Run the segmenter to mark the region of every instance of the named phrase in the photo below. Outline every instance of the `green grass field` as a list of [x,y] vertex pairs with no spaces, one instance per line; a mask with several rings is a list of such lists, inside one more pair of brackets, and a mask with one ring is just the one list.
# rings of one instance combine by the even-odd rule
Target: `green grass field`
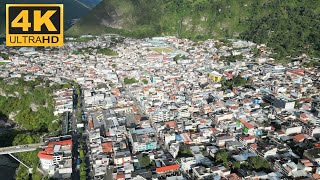
[[173,52],[173,49],[165,47],[159,47],[155,48],[151,48],[149,49],[155,52],[160,53],[164,52],[165,53],[169,53]]
[[8,62],[0,62],[0,66],[6,64]]

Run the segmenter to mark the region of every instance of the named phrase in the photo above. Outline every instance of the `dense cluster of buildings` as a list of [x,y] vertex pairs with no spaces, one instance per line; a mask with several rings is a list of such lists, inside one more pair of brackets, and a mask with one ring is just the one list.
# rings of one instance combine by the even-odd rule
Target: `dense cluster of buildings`
[[50,142],[41,150],[38,153],[38,157],[40,161],[40,165],[42,169],[43,170],[48,173],[49,176],[54,178],[61,179],[66,179],[71,178],[72,170],[72,139],[66,139],[62,140],[58,139],[56,141]]
[[73,108],[73,89],[71,88],[67,88],[63,89],[60,89],[54,92],[53,96],[54,104],[55,109],[54,114],[55,115],[61,114],[65,112],[72,112]]
[[[68,43],[59,50],[49,49],[42,51],[35,51],[28,49],[16,50],[20,56],[11,57],[11,62],[1,69],[1,76],[12,77],[27,74],[31,77],[44,75],[53,82],[62,83],[64,79],[71,79],[81,85],[83,97],[83,108],[86,119],[85,131],[88,135],[86,141],[88,149],[86,154],[89,159],[90,177],[96,179],[108,177],[116,179],[206,179],[247,179],[320,178],[320,145],[319,141],[320,127],[319,68],[304,68],[303,63],[309,59],[303,56],[292,61],[286,65],[279,65],[270,57],[271,53],[267,47],[244,41],[232,40],[225,42],[210,40],[198,42],[172,37],[163,37],[140,40],[116,37],[117,45],[112,47],[118,56],[107,56],[93,52],[86,54],[70,54],[70,52],[85,48],[109,47],[113,43],[107,35],[85,43]],[[56,113],[69,108],[70,98],[69,90],[63,90],[56,93]],[[57,168],[57,164],[49,167],[43,164],[54,164],[54,161],[41,160],[43,169]],[[53,147],[53,151],[61,152],[61,144],[58,149]],[[45,150],[38,155],[49,156]]]

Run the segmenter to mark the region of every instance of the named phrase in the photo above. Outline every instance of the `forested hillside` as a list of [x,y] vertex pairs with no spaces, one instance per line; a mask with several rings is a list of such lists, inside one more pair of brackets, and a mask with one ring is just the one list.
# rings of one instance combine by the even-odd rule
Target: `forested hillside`
[[[0,79],[0,118],[2,119],[14,121],[16,125],[14,129],[4,129],[4,131],[0,133],[0,147],[26,144],[39,143],[44,135],[47,136],[52,136],[59,135],[60,123],[61,117],[55,117],[53,113],[54,109],[54,101],[52,95],[55,90],[67,87],[70,88],[72,84],[56,85],[49,85],[49,81],[38,79],[34,81],[24,81],[23,78],[17,78],[13,79],[7,80]],[[16,153],[15,155],[21,160],[33,168],[32,179],[42,179],[42,175],[36,170],[39,160],[37,156],[38,150],[30,152]],[[21,163],[16,172],[16,179],[27,179],[28,175],[28,171]]]
[[59,128],[58,122],[54,122],[53,108],[54,104],[52,97],[52,91],[57,87],[46,87],[40,80],[28,82],[23,81],[23,79],[16,79],[9,82],[4,80],[0,80],[0,113],[11,119],[17,123],[18,127],[24,130],[38,132],[44,132],[53,131]]
[[90,13],[68,31],[69,35],[112,33],[119,33],[127,36],[140,37],[144,37],[160,35],[176,35],[197,40],[209,38],[241,38],[253,41],[259,43],[265,43],[269,46],[274,48],[283,56],[294,53],[306,52],[312,55],[319,55],[319,43],[320,1],[316,0],[292,0],[288,1],[274,0],[151,0],[105,0],[95,7]]

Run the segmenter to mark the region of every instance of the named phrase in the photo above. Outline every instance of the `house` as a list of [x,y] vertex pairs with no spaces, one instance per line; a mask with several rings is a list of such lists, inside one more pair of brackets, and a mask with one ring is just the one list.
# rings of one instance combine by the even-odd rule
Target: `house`
[[122,151],[116,151],[114,154],[114,164],[117,165],[122,165],[126,163],[130,163],[132,158],[131,155],[130,151],[129,150],[126,150]]
[[229,175],[230,175],[230,170],[229,170],[223,166],[213,166],[215,167],[211,167],[210,170],[212,174],[222,176],[220,177],[225,177]]
[[272,105],[278,108],[281,108],[286,110],[290,110],[294,109],[295,105],[295,102],[292,100],[287,98],[281,97],[279,98],[275,98],[273,102],[272,101]]
[[240,136],[239,137],[239,142],[240,142],[246,146],[250,144],[255,143],[256,138],[254,138],[256,137],[251,135],[247,136],[242,135]]
[[143,129],[132,129],[130,133],[129,134],[129,140],[131,141],[132,145],[132,151],[133,153],[145,151],[150,150],[155,150],[157,147],[157,141],[155,133],[156,133],[155,129],[151,128],[147,128]]
[[230,135],[224,135],[226,136],[222,136],[216,137],[216,145],[220,147],[224,147],[227,141],[235,141],[235,137]]
[[318,147],[310,149],[309,150],[305,150],[303,154],[304,157],[312,162],[315,162],[320,164],[320,148],[316,148]]
[[49,142],[47,146],[42,150],[38,152],[38,157],[40,161],[40,165],[42,169],[48,173],[50,177],[59,178],[69,178],[71,177],[72,169],[72,139],[66,139],[68,140],[64,140],[53,142]]
[[303,142],[305,138],[305,135],[301,133],[302,134],[298,134],[293,137],[293,141],[298,142]]
[[161,177],[173,174],[175,172],[179,171],[180,166],[177,164],[176,164],[173,162],[167,160],[161,159],[162,160],[159,159],[155,160],[156,164],[156,172],[158,175],[158,177]]
[[194,167],[192,168],[193,172],[193,176],[195,177],[195,179],[203,180],[204,179],[212,179],[213,175],[210,170],[210,168],[206,168],[202,166],[196,166],[198,167]]
[[181,160],[181,169],[186,172],[187,172],[193,168],[197,164],[195,158],[193,157],[189,157],[187,158],[183,158],[179,159]]
[[219,82],[223,79],[222,78],[223,75],[216,71],[212,71],[209,75],[209,78],[214,82]]

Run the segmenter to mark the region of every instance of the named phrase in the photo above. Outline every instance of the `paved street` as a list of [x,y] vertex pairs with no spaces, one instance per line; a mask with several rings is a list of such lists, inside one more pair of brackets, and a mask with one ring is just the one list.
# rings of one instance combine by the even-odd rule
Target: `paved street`
[[72,175],[72,179],[75,180],[79,180],[80,178],[80,173],[78,168],[77,170],[77,164],[79,156],[79,138],[81,138],[77,131],[77,118],[76,116],[78,111],[77,106],[78,99],[79,95],[77,93],[76,89],[74,89],[73,100],[73,109],[72,116],[70,120],[71,127],[72,133],[73,144],[72,151],[72,158],[73,156],[72,167],[73,171]]
[[36,143],[38,144],[33,144],[23,145],[15,146],[0,148],[0,155],[12,153],[25,152],[33,151],[40,147],[44,145],[43,143]]

